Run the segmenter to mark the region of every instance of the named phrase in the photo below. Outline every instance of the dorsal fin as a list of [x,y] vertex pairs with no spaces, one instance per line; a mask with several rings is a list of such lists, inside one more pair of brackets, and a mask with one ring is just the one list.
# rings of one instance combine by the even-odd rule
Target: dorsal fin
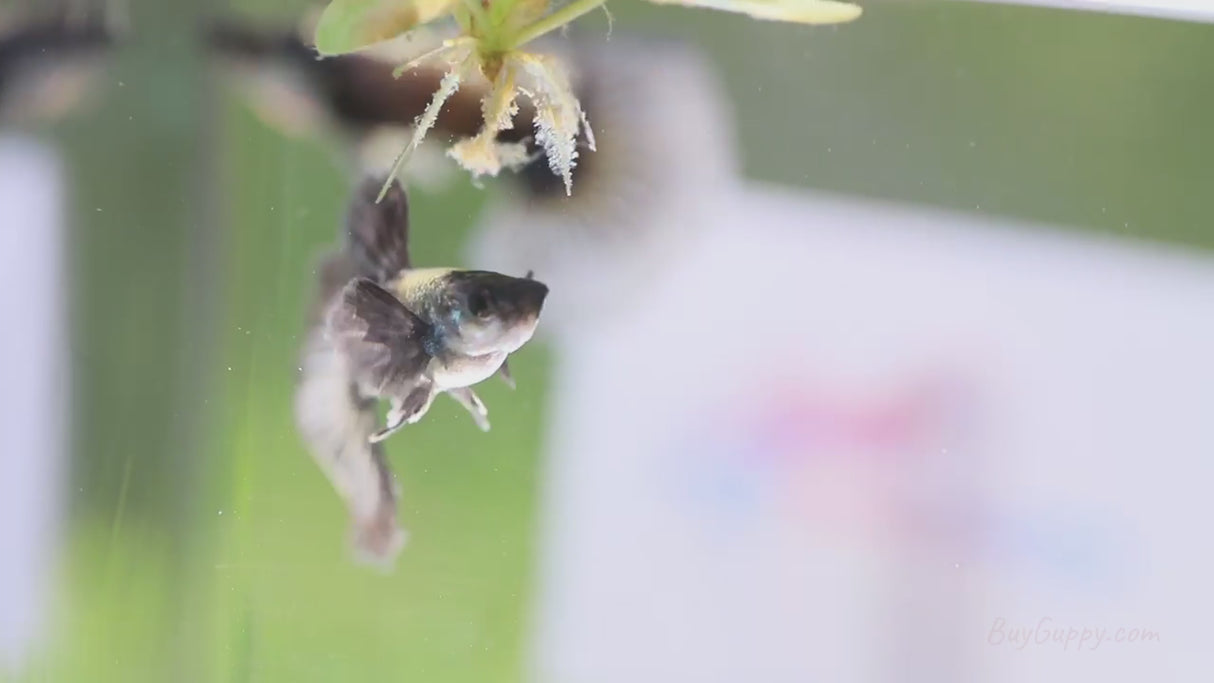
[[347,211],[346,229],[347,233],[347,249],[359,275],[380,283],[390,282],[402,271],[411,267],[408,244],[408,199],[405,191],[398,181],[393,182],[383,200],[377,204],[376,199],[383,182],[382,178],[370,177],[363,180],[354,193]]

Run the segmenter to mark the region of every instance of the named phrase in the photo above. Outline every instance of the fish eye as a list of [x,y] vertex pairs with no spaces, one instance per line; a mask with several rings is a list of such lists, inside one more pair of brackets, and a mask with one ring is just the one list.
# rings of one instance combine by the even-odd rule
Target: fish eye
[[469,295],[467,302],[468,308],[470,313],[479,318],[487,318],[492,314],[491,298],[485,290],[478,290]]

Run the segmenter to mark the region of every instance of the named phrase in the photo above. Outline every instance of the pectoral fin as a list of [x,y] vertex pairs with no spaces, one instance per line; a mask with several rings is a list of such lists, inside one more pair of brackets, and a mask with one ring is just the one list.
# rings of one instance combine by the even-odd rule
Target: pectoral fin
[[428,380],[425,375],[431,356],[425,351],[425,341],[432,333],[430,325],[407,309],[395,296],[368,279],[360,278],[348,283],[331,309],[327,319],[327,333],[337,351],[346,359],[353,377],[360,386],[379,397],[396,399],[403,403],[417,387]]
[[370,443],[376,443],[381,442],[407,424],[414,424],[422,418],[432,404],[435,394],[432,381],[427,378],[413,388],[411,392],[403,398],[392,397],[392,406],[387,415],[387,425],[370,437]]
[[503,361],[497,372],[497,373],[507,385],[512,390],[516,388],[516,384],[509,367],[508,359]]
[[331,310],[327,320],[329,338],[339,354],[343,355],[355,384],[371,395],[389,399],[392,403],[387,426],[371,437],[372,444],[381,441],[406,424],[414,423],[424,415],[434,398],[433,382],[427,371],[432,358],[426,350],[426,341],[432,333],[430,325],[407,309],[396,297],[368,279],[361,278],[352,281],[346,286]]
[[487,408],[479,397],[475,393],[471,388],[466,388],[452,389],[446,392],[462,405],[470,414],[480,429],[486,432],[490,430],[490,424],[487,416],[488,414]]

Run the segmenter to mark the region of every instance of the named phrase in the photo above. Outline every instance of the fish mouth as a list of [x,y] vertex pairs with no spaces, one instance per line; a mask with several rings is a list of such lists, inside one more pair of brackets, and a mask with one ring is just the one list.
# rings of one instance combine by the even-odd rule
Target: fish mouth
[[518,350],[532,339],[538,326],[539,316],[537,311],[536,313],[528,315],[511,325],[508,333],[504,336],[501,350],[512,353]]
[[510,324],[531,322],[540,314],[549,292],[549,288],[542,282],[528,278],[512,278],[500,284],[495,297],[497,304],[497,313]]
[[549,293],[549,288],[543,283],[529,277],[520,281],[517,297],[522,309],[537,318]]
[[531,279],[522,279],[516,281],[510,291],[509,296],[513,303],[514,313],[507,322],[509,330],[507,345],[511,352],[521,347],[532,338],[538,325],[542,309],[550,290],[544,283]]

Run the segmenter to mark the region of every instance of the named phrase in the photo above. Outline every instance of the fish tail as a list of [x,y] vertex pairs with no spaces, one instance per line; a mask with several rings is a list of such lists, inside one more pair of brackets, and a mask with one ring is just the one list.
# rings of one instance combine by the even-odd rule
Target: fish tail
[[361,396],[351,381],[340,358],[328,344],[320,330],[314,330],[305,351],[295,402],[295,415],[297,426],[312,456],[344,502],[351,521],[351,541],[358,560],[389,569],[408,538],[397,522],[396,514],[398,491],[395,479],[386,461],[382,446],[368,441],[378,425],[375,400]]

